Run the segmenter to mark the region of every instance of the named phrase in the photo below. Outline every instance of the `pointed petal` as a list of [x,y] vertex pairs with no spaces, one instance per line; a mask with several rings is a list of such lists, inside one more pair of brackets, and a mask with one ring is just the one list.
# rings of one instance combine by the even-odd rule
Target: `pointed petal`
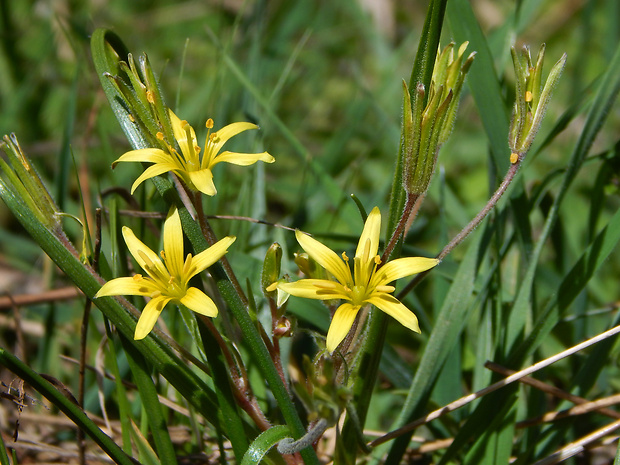
[[211,298],[198,289],[191,286],[187,291],[186,295],[179,302],[191,310],[197,313],[210,317],[216,317],[218,314],[218,310]]
[[146,148],[142,149],[134,150],[127,152],[113,162],[113,166],[120,162],[141,162],[162,163],[169,162],[171,158],[169,154],[160,149],[154,148]]
[[145,338],[152,330],[161,312],[165,306],[171,299],[167,297],[160,296],[152,299],[148,302],[142,312],[135,329],[134,340],[140,340]]
[[206,195],[213,196],[217,193],[213,180],[213,175],[210,169],[202,169],[200,170],[187,172],[187,173],[195,188]]
[[158,289],[149,279],[141,279],[137,280],[132,277],[122,277],[120,278],[112,279],[104,284],[94,297],[97,298],[105,296],[128,295],[142,295],[147,296]]
[[303,279],[290,283],[278,283],[278,289],[297,297],[307,298],[319,300],[327,300],[340,299],[351,300],[351,296],[340,283],[333,281],[317,279]]
[[[181,120],[170,110],[169,110],[174,136],[184,156],[185,160],[189,162],[193,158],[197,158],[194,151],[194,147],[197,145],[197,141],[194,129],[185,120],[185,123]],[[188,125],[190,129],[190,134],[191,140],[188,141],[187,135],[184,124]],[[192,146],[190,151],[190,143]]]
[[344,303],[336,310],[328,331],[326,343],[327,350],[332,353],[346,336],[350,330],[354,322],[356,316],[361,306],[355,306],[349,303]]
[[368,241],[370,245],[368,250],[369,254],[365,259],[373,258],[377,255],[379,243],[381,223],[381,215],[378,207],[374,207],[370,214],[369,214],[359,241],[355,257],[362,257],[366,249]]
[[164,223],[163,232],[163,240],[165,259],[166,265],[171,275],[176,276],[181,276],[185,258],[183,244],[184,238],[180,218],[177,209],[173,207],[170,211],[167,218]]
[[239,153],[226,151],[216,156],[211,163],[211,167],[221,162],[224,162],[242,166],[252,165],[258,161],[262,161],[268,163],[274,163],[276,159],[267,152],[257,153]]
[[138,186],[144,181],[167,172],[172,171],[179,169],[179,166],[174,163],[172,163],[170,158],[168,158],[168,161],[164,163],[159,163],[149,166],[136,180],[133,184],[131,190],[131,194],[133,194]]
[[388,262],[376,272],[372,279],[372,286],[383,285],[390,283],[398,279],[425,271],[432,268],[438,264],[439,260],[433,258],[415,257],[407,257],[405,258],[401,258]]
[[[143,242],[138,239],[130,228],[124,226],[122,229],[122,234],[129,250],[132,255],[143,269],[147,271],[149,266],[155,266],[159,271],[165,275],[168,273],[159,256],[155,253],[147,246]],[[145,257],[151,262],[150,264],[145,261]]]
[[417,317],[408,308],[392,295],[384,293],[374,293],[367,301],[386,313],[398,321],[404,326],[412,330],[412,331],[420,333],[420,330]]
[[[240,133],[250,129],[258,129],[258,127],[254,124],[246,122],[236,122],[228,125],[220,129],[215,133],[217,136],[216,141],[214,145],[214,153],[217,153],[226,142],[231,138],[239,134]],[[204,143],[206,147],[209,142],[208,140]]]
[[237,238],[233,236],[227,236],[210,247],[192,258],[192,269],[190,274],[187,278],[188,280],[195,275],[203,271],[216,262],[227,253],[228,249]]
[[296,229],[295,235],[299,243],[306,252],[318,263],[336,278],[341,284],[345,285],[352,282],[350,269],[346,263],[333,251],[318,241]]

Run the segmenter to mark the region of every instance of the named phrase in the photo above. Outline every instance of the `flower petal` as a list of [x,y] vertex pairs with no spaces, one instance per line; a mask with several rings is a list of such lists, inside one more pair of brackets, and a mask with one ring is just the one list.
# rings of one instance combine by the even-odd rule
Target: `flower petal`
[[[212,146],[213,153],[217,153],[226,142],[231,138],[239,134],[240,133],[250,129],[258,129],[258,126],[254,124],[246,122],[236,122],[228,125],[220,129],[215,133],[216,137],[215,139],[216,141],[213,147]],[[210,141],[207,139],[205,142],[205,147],[209,146]]]
[[143,149],[133,150],[122,155],[112,163],[113,166],[120,162],[141,162],[162,163],[169,162],[171,158],[169,154],[160,149],[154,148],[147,148]]
[[393,260],[387,263],[376,272],[372,279],[372,286],[382,285],[390,283],[398,279],[425,271],[432,268],[438,264],[439,260],[433,258],[415,257],[407,257]]
[[164,163],[159,163],[149,166],[136,180],[133,184],[131,190],[131,194],[133,194],[139,185],[144,181],[167,172],[172,171],[179,169],[179,166],[171,161],[170,157],[168,157],[168,161]]
[[171,299],[171,298],[160,296],[150,300],[146,305],[141,314],[135,329],[134,340],[140,340],[145,338],[152,330],[161,312],[165,306]]
[[185,277],[189,280],[195,275],[205,270],[216,262],[227,253],[229,247],[235,242],[236,238],[235,236],[227,236],[197,255],[192,258],[192,269],[188,276]]
[[366,300],[398,321],[404,326],[412,330],[412,331],[420,333],[420,330],[417,317],[403,304],[393,296],[389,294],[376,292],[370,298]]
[[217,193],[213,180],[213,175],[210,169],[201,169],[194,171],[188,171],[187,173],[192,183],[196,189],[206,195],[213,196]]
[[216,317],[218,314],[218,310],[211,298],[198,289],[191,286],[187,291],[185,296],[179,302],[191,310],[200,314],[211,317]]
[[354,322],[356,316],[361,306],[355,306],[349,303],[344,303],[336,310],[328,331],[326,342],[327,350],[331,353],[334,351],[346,336],[350,330]]
[[[377,254],[379,245],[381,222],[381,215],[378,207],[374,207],[370,214],[369,214],[365,223],[364,228],[359,240],[355,257],[365,258],[361,261],[365,263],[374,258]],[[371,244],[367,250],[367,243]],[[368,252],[368,256],[364,256],[365,252]]]
[[268,163],[274,163],[276,159],[267,152],[257,153],[241,153],[225,151],[215,157],[210,165],[211,167],[221,162],[229,163],[241,166],[246,166],[254,164],[258,161],[262,161]]
[[[123,236],[129,250],[138,263],[145,271],[149,272],[149,268],[155,267],[163,275],[167,275],[168,273],[159,256],[135,236],[132,230],[128,227],[124,226],[122,229]],[[148,264],[146,260],[150,262]]]
[[350,293],[347,292],[342,284],[334,281],[317,279],[302,279],[295,282],[289,283],[278,283],[278,289],[297,297],[307,298],[319,300],[327,300],[340,299],[351,300]]
[[170,209],[170,211],[167,218],[164,223],[163,232],[163,242],[165,258],[165,263],[169,272],[173,276],[182,276],[184,261],[184,250],[183,245],[184,237],[180,219],[177,208]]
[[299,243],[306,252],[318,263],[329,272],[344,285],[351,284],[352,280],[350,268],[336,253],[318,241],[297,229],[295,233]]
[[[183,154],[187,163],[192,160],[197,161],[198,158],[194,148],[197,144],[197,141],[194,129],[186,121],[184,122],[177,117],[170,109],[169,112],[174,136]],[[186,130],[184,125],[189,126],[191,140],[188,142]]]
[[122,277],[120,278],[112,279],[104,284],[94,297],[97,298],[105,296],[128,295],[141,295],[148,296],[154,291],[158,290],[157,288],[150,279],[137,279],[133,277]]

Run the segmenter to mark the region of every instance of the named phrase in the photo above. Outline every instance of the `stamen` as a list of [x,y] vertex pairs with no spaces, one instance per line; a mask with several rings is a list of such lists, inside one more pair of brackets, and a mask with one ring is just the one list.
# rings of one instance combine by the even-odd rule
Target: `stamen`
[[131,278],[135,281],[138,282],[142,280],[143,278],[144,277],[140,274],[136,274]]
[[376,255],[374,259],[374,261],[375,265],[379,265],[381,264],[381,260],[379,255]]
[[346,262],[350,261],[349,260],[348,255],[347,257],[346,252],[343,252],[342,255],[342,259]]
[[148,256],[148,255],[141,250],[138,250],[138,254],[143,261],[145,262],[145,266],[148,268],[154,269],[155,267],[154,263],[152,261]]
[[165,251],[161,250],[163,251],[160,251],[160,257],[164,260],[166,260]]
[[159,140],[163,141],[164,139],[164,134],[161,132],[157,132],[156,137]]
[[213,128],[214,124],[214,123],[213,119],[209,118],[206,122],[206,128],[209,129]]

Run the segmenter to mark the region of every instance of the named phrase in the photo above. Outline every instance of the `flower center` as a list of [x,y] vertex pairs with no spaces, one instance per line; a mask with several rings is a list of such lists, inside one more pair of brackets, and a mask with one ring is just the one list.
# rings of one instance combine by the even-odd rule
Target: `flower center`
[[366,286],[364,286],[356,285],[352,287],[351,297],[353,306],[354,305],[362,305],[365,299],[366,293]]

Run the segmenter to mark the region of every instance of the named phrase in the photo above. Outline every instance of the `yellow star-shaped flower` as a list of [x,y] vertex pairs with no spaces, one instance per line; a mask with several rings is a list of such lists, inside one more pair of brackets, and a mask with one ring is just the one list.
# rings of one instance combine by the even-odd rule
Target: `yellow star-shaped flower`
[[343,253],[342,258],[329,248],[307,235],[297,230],[296,237],[303,250],[333,276],[336,280],[316,279],[303,279],[290,283],[279,282],[273,286],[294,296],[322,300],[342,299],[346,301],[339,306],[334,315],[328,331],[326,345],[329,352],[333,352],[349,332],[360,309],[367,304],[372,304],[397,320],[406,327],[420,333],[417,317],[404,305],[392,295],[395,289],[390,283],[398,279],[428,270],[438,264],[438,260],[430,258],[414,257],[396,259],[380,267],[381,262],[378,253],[381,222],[381,214],[376,206],[369,215],[360,238],[354,259],[353,275],[348,263],[348,257]]
[[[154,163],[145,170],[134,183],[131,190],[132,194],[143,181],[170,171],[178,175],[192,189],[211,196],[217,193],[213,180],[212,168],[217,164],[223,162],[244,166],[253,164],[260,160],[272,164],[275,160],[268,152],[256,153],[240,153],[227,151],[219,153],[225,143],[231,138],[240,133],[250,129],[258,129],[255,124],[244,122],[232,123],[215,132],[210,132],[214,121],[210,119],[205,123],[208,130],[204,153],[200,156],[201,148],[198,146],[194,129],[185,120],[181,120],[170,110],[170,115],[174,136],[181,151],[181,155],[174,147],[169,146],[167,151],[157,148],[149,148],[130,151],[124,154],[114,162],[113,166],[120,162],[147,162]],[[158,138],[163,141],[163,134],[158,133]]]
[[134,339],[139,340],[147,336],[154,326],[163,308],[170,302],[182,304],[195,312],[211,317],[217,316],[218,310],[212,299],[195,287],[189,287],[190,279],[218,261],[227,251],[236,238],[231,236],[222,239],[212,246],[195,256],[190,253],[184,258],[183,241],[183,233],[179,215],[177,209],[172,209],[164,223],[163,234],[164,249],[159,256],[136,237],[130,228],[123,226],[122,233],[129,250],[148,277],[137,274],[132,277],[124,277],[113,279],[104,284],[94,297],[122,295],[139,295],[151,297],[143,310],[136,327]]

